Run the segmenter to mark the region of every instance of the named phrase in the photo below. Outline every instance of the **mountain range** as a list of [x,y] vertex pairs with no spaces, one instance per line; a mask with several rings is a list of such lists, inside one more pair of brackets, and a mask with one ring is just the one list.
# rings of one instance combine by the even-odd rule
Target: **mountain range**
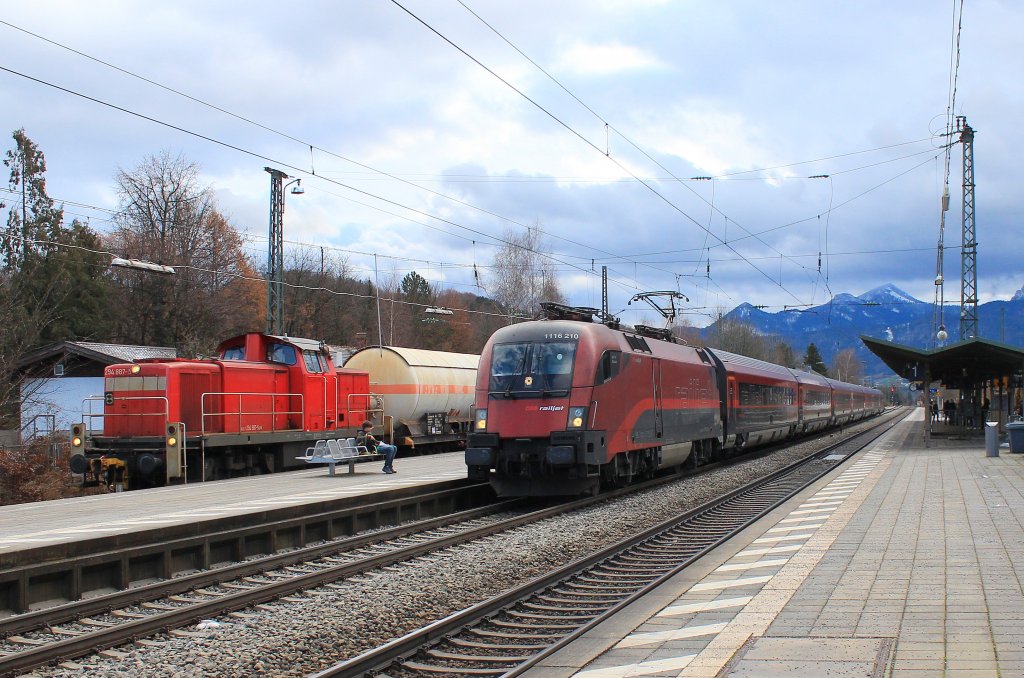
[[[788,343],[798,355],[803,355],[808,344],[814,342],[827,365],[839,351],[852,347],[864,365],[864,374],[871,376],[883,376],[891,374],[890,370],[864,346],[859,337],[865,335],[923,349],[936,349],[933,319],[933,303],[920,301],[891,283],[875,288],[858,296],[845,293],[838,294],[825,304],[805,309],[793,309],[770,313],[746,303],[741,304],[725,315],[723,320],[737,321],[751,326],[761,334],[778,336]],[[1017,346],[1024,346],[1024,287],[1009,301],[995,301],[978,305],[979,337]],[[946,345],[959,340],[959,306],[946,305],[944,323],[949,336]],[[713,337],[717,322],[700,331],[703,338]]]

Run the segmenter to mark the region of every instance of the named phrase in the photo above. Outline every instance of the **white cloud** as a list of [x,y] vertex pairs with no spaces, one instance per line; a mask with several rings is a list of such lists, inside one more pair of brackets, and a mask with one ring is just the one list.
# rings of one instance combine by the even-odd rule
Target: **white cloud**
[[554,68],[557,72],[590,76],[604,76],[639,70],[666,68],[666,65],[654,56],[638,48],[613,41],[604,43],[575,42],[563,51],[556,61]]

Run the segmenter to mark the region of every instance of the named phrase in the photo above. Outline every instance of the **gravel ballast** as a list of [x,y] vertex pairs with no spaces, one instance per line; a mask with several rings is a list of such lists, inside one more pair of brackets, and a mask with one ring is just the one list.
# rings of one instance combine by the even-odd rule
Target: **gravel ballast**
[[74,660],[78,668],[49,667],[28,675],[81,677],[83,670],[94,676],[304,676],[389,641],[624,538],[691,509],[806,456],[831,442],[827,439],[799,443],[786,450],[722,468],[520,528],[490,538],[437,553],[405,565],[378,570],[330,586],[304,592],[302,602],[277,602],[245,611],[243,617],[223,616],[201,630],[195,626],[136,645],[118,647],[109,657],[93,656]]

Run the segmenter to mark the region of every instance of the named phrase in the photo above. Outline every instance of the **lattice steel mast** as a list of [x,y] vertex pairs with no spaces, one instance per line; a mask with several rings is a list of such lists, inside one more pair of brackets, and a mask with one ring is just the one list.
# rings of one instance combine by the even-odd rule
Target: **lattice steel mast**
[[269,167],[264,168],[271,176],[270,216],[269,229],[269,242],[267,266],[267,333],[281,335],[283,323],[283,222],[284,200],[283,180],[291,177],[283,172]]
[[957,116],[957,131],[960,132],[963,149],[963,191],[962,214],[962,243],[961,258],[962,262],[960,336],[961,341],[978,337],[977,284],[977,246],[975,224],[975,195],[973,146],[974,130],[967,124],[965,116]]

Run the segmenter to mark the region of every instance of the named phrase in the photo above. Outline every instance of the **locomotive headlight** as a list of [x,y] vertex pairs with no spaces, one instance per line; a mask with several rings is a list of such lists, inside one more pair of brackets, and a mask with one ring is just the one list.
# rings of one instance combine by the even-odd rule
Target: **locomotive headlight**
[[72,440],[72,446],[78,448],[76,447],[81,447],[82,443],[82,439],[79,437],[74,437]]
[[141,371],[141,367],[138,365],[132,365],[130,369],[131,373],[133,374],[137,374]]
[[477,409],[475,417],[474,430],[479,431],[485,431],[487,424],[487,409]]
[[584,407],[570,407],[568,417],[567,428],[572,429],[582,428],[585,422],[587,409]]
[[168,447],[173,447],[177,444],[177,440],[175,436],[171,436],[167,438],[166,443]]

